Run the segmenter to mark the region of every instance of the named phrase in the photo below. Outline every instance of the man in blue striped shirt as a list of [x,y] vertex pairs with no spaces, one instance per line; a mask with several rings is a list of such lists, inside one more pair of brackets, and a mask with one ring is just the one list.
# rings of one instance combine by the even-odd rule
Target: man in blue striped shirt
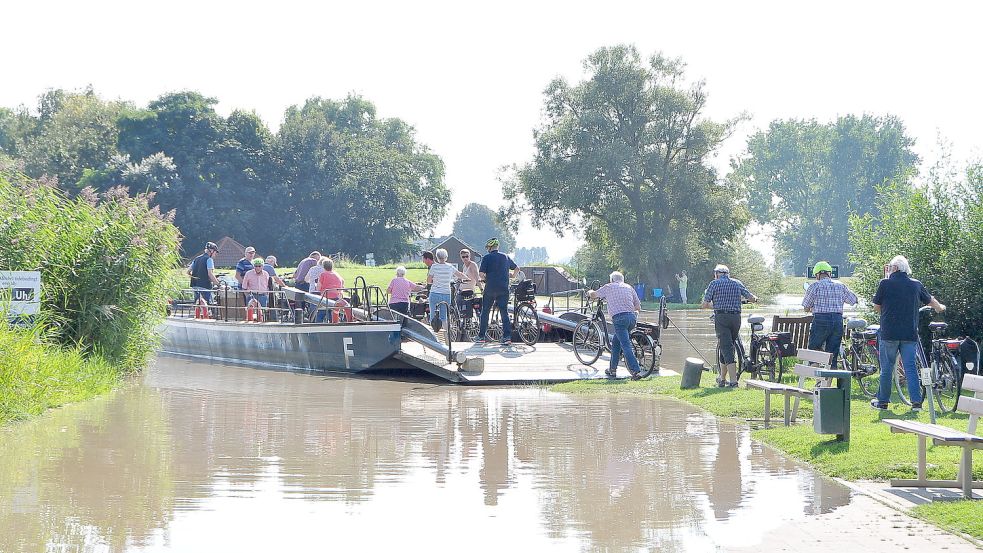
[[750,292],[740,280],[730,278],[727,265],[718,264],[714,270],[715,279],[708,285],[703,298],[702,308],[713,308],[715,333],[718,341],[721,368],[718,383],[719,387],[737,387],[738,381],[736,366],[734,342],[738,339],[741,325],[741,302],[743,298],[753,302],[758,299]]
[[812,268],[817,281],[808,287],[802,302],[804,310],[813,313],[813,321],[810,328],[809,349],[823,351],[831,353],[831,367],[837,367],[838,357],[843,335],[843,314],[844,304],[856,305],[858,298],[846,285],[832,278],[833,268],[827,261],[820,261]]

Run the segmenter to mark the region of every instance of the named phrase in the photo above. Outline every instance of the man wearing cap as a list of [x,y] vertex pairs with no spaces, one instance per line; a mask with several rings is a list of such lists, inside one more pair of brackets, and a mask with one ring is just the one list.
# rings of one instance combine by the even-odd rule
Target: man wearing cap
[[207,242],[203,253],[194,259],[188,268],[187,273],[191,278],[190,285],[194,292],[194,300],[196,304],[200,298],[204,298],[206,303],[210,303],[212,298],[211,290],[213,285],[219,285],[219,281],[214,274],[214,263],[213,258],[219,249],[214,242]]
[[308,271],[318,263],[321,256],[318,251],[312,251],[307,258],[303,259],[298,265],[294,273],[293,278],[295,283],[295,287],[304,291],[309,291],[310,284],[306,280]]
[[832,278],[833,268],[827,261],[819,261],[812,269],[816,282],[809,286],[802,302],[804,310],[813,314],[808,345],[809,349],[832,353],[831,367],[836,367],[843,334],[843,304],[856,305],[858,298],[846,285]]
[[256,255],[254,246],[247,246],[244,251],[244,257],[237,261],[235,277],[238,283],[242,286],[244,276],[252,269],[252,262]]
[[479,273],[480,278],[485,282],[482,303],[479,331],[476,342],[483,343],[488,341],[486,334],[490,315],[490,311],[493,305],[499,309],[503,329],[502,344],[507,346],[511,344],[512,329],[508,313],[509,287],[509,272],[517,268],[514,262],[506,255],[499,252],[499,241],[496,237],[486,241],[486,247],[488,254],[482,257]]
[[739,336],[741,324],[741,308],[742,298],[753,302],[758,300],[739,280],[730,278],[727,265],[718,264],[714,269],[714,279],[706,289],[701,307],[707,309],[712,307],[714,311],[714,327],[720,353],[721,374],[718,379],[718,387],[738,387],[734,343]]

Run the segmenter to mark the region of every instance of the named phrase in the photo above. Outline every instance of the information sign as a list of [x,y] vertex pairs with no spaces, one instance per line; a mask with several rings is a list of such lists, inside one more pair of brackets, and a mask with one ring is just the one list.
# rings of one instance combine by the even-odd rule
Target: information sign
[[30,317],[38,314],[40,307],[40,289],[41,281],[40,272],[34,271],[0,271],[0,308],[6,311],[9,317]]

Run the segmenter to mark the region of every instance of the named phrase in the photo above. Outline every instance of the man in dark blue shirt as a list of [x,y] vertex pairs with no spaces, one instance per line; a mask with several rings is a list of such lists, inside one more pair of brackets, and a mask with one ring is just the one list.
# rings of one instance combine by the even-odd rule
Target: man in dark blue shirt
[[907,259],[900,255],[893,258],[888,266],[889,276],[880,282],[872,301],[875,311],[881,314],[878,352],[881,371],[877,397],[871,401],[872,407],[883,410],[888,408],[891,393],[893,372],[899,351],[905,373],[913,411],[921,410],[923,400],[915,360],[916,355],[918,311],[922,305],[931,305],[936,312],[944,311],[945,307],[932,296],[921,282],[910,277],[911,269]]
[[483,343],[488,341],[486,334],[492,305],[496,306],[500,313],[503,333],[501,340],[503,345],[511,345],[511,325],[507,309],[509,296],[509,272],[517,268],[514,262],[506,255],[498,252],[499,242],[497,238],[491,238],[485,245],[489,253],[482,258],[479,270],[479,277],[485,282],[482,301],[479,332],[476,342]]

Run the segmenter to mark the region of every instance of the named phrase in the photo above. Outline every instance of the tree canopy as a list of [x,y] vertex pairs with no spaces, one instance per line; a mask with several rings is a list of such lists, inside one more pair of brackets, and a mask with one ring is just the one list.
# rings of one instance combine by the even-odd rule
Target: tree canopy
[[502,224],[497,213],[485,205],[477,203],[468,203],[459,213],[454,221],[452,234],[480,251],[489,238],[498,237],[500,242],[500,250],[504,252],[514,252],[515,244],[515,237],[507,225]]
[[343,253],[358,260],[371,251],[379,262],[393,261],[413,251],[413,240],[427,233],[443,217],[450,195],[443,182],[443,161],[416,140],[414,128],[397,118],[378,118],[373,103],[355,96],[338,101],[313,98],[287,110],[280,131],[274,135],[254,112],[235,110],[226,118],[215,111],[218,100],[193,91],[168,92],[141,109],[127,102],[104,102],[91,89],[80,93],[52,90],[40,97],[36,115],[25,109],[0,109],[0,151],[20,161],[29,176],[55,175],[64,190],[78,194],[85,186],[101,192],[121,184],[134,193],[155,192],[155,201],[163,211],[176,210],[175,223],[182,232],[185,252],[199,251],[205,241],[229,236],[287,260],[298,259],[314,248]]
[[819,260],[825,260],[851,270],[848,254],[850,247],[848,236],[850,214],[877,214],[876,188],[887,181],[903,183],[914,173],[919,158],[911,151],[914,141],[906,135],[903,123],[895,117],[856,116],[848,115],[826,124],[811,120],[773,121],[767,130],[756,133],[749,140],[746,154],[734,167],[729,180],[745,192],[751,213],[757,222],[774,224],[779,261],[793,274],[804,274],[805,268]]
[[724,241],[745,225],[745,216],[732,192],[718,183],[709,159],[737,121],[716,122],[704,116],[707,96],[703,82],[684,85],[684,62],[656,54],[643,63],[635,47],[619,46],[597,50],[584,61],[586,79],[574,85],[559,77],[545,91],[545,122],[534,134],[537,150],[533,161],[516,169],[506,181],[505,194],[510,203],[505,212],[514,224],[522,215],[531,214],[533,225],[561,230],[579,229],[608,256],[611,265],[641,275],[650,283],[670,280],[674,271],[705,263],[720,251]]

